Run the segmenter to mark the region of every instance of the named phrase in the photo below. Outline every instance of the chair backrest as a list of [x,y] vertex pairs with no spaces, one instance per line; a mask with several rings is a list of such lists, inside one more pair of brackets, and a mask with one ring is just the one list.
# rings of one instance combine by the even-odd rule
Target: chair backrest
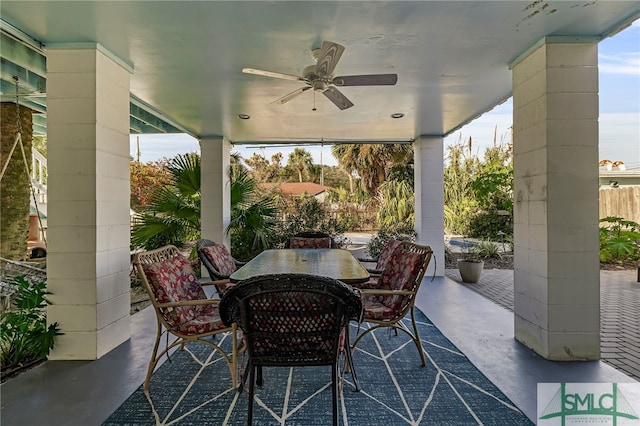
[[393,252],[400,244],[403,240],[395,239],[390,239],[385,245],[379,255],[378,258],[375,269],[380,270],[384,269],[391,256]]
[[137,253],[134,257],[134,264],[144,287],[147,291],[154,306],[169,325],[176,327],[185,322],[200,316],[205,306],[193,306],[162,308],[157,305],[165,303],[206,299],[206,295],[201,287],[188,259],[181,255],[175,246],[169,245],[154,250]]
[[219,280],[229,278],[237,269],[235,261],[231,254],[225,245],[217,243],[207,239],[201,239],[196,242],[197,253],[200,260],[207,270],[211,278]]
[[257,277],[243,281],[226,292],[220,303],[220,313],[223,323],[228,324],[236,322],[245,336],[251,362],[255,365],[277,366],[290,365],[330,365],[336,361],[339,351],[340,334],[350,319],[360,319],[362,312],[362,304],[358,291],[335,279],[303,274],[275,274]]
[[413,292],[413,294],[401,295],[387,295],[379,297],[379,301],[400,315],[404,315],[409,308],[413,305],[415,298],[433,253],[429,246],[421,245],[407,241],[402,241],[393,251],[383,271],[378,280],[378,288],[392,290],[405,290]]
[[321,232],[301,232],[290,238],[285,245],[286,248],[336,248],[337,246],[334,240],[329,234]]

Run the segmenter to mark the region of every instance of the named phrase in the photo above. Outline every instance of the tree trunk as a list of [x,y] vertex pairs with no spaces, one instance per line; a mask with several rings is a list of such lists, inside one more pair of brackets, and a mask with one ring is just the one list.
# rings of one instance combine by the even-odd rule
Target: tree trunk
[[0,126],[1,132],[0,155],[0,171],[7,165],[5,172],[0,183],[0,257],[12,260],[26,260],[28,256],[27,251],[27,242],[29,230],[30,196],[29,176],[31,164],[32,134],[32,111],[25,107],[20,107],[20,112],[22,143],[27,160],[26,169],[23,158],[20,143],[16,145],[10,158],[10,154],[19,130],[17,119],[18,112],[15,103],[2,102],[0,112],[2,119]]

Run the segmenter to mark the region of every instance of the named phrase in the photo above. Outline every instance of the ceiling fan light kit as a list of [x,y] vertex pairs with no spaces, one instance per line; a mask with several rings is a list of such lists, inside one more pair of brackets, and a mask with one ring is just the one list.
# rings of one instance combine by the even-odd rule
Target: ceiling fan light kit
[[272,102],[279,105],[290,101],[310,89],[322,93],[336,106],[342,111],[355,105],[336,87],[359,86],[370,86],[393,85],[397,84],[397,74],[382,74],[337,76],[333,75],[335,68],[345,49],[342,45],[332,42],[324,41],[321,48],[312,50],[312,55],[316,60],[316,64],[305,67],[301,76],[297,76],[281,73],[251,68],[245,68],[241,71],[245,73],[301,82],[307,85],[297,89]]

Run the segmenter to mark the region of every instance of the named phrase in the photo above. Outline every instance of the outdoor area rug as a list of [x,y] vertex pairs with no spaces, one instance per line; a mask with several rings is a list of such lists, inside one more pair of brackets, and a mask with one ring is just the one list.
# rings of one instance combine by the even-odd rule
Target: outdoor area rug
[[[370,333],[359,344],[354,354],[354,361],[362,391],[354,392],[351,374],[345,373],[339,408],[339,424],[356,426],[441,425],[533,425],[526,416],[513,405],[420,311],[416,315],[428,365],[422,368],[416,346],[404,333],[395,334],[384,329]],[[107,420],[103,426],[166,425],[246,425],[248,392],[239,393],[232,387],[229,371],[219,355],[203,344],[189,344],[184,351],[176,351],[152,376],[149,400],[140,386]],[[331,386],[331,367],[273,367],[263,369],[264,383],[262,388],[256,387],[256,400],[254,404],[254,425],[330,425],[332,421]],[[352,324],[351,335],[353,340],[358,332],[358,324]],[[230,338],[226,336],[218,339],[229,346]]]

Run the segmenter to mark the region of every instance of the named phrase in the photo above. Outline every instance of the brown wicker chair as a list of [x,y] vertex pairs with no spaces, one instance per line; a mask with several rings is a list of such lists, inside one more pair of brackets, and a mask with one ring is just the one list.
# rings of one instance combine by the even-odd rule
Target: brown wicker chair
[[207,270],[211,279],[220,297],[223,295],[227,288],[231,286],[229,279],[230,275],[246,263],[234,259],[226,246],[207,239],[201,239],[196,242],[197,253],[200,260]]
[[332,368],[333,425],[337,425],[339,355],[343,351],[347,355],[346,363],[357,383],[349,349],[342,351],[348,328],[349,320],[360,320],[362,309],[361,299],[358,291],[339,281],[331,278],[299,274],[279,274],[256,277],[246,280],[231,288],[222,299],[220,307],[221,318],[225,324],[237,323],[245,336],[248,354],[249,389],[248,424],[252,425],[254,392],[255,384],[262,385],[262,367],[281,366],[313,366],[326,365]]
[[374,259],[372,258],[358,258],[359,261],[363,263],[376,263],[374,268],[364,266],[370,274],[375,275],[380,275],[384,269],[393,252],[400,244],[403,240],[399,239],[395,239],[391,238],[385,245],[382,249],[378,257]]
[[[361,289],[363,299],[364,321],[374,325],[359,335],[350,348],[354,350],[363,337],[374,330],[384,327],[390,327],[396,330],[401,330],[411,337],[419,352],[422,364],[426,365],[425,358],[415,318],[414,307],[415,299],[433,253],[429,246],[420,245],[404,240],[393,252],[382,273],[376,282],[376,288],[365,288]],[[410,311],[413,331],[412,333],[402,321]]]
[[[233,386],[237,386],[237,365],[238,351],[236,325],[231,323],[227,326],[220,320],[218,307],[220,300],[207,298],[201,285],[194,273],[188,260],[179,253],[176,247],[170,245],[154,250],[138,253],[134,257],[134,264],[144,287],[148,293],[156,314],[157,322],[157,332],[156,339],[144,384],[144,391],[148,393],[151,376],[158,362],[169,350],[178,345],[182,347],[188,342],[200,342],[208,345],[220,353],[226,362],[231,374]],[[228,332],[232,333],[232,355],[227,354],[220,346],[205,338]],[[178,338],[168,344],[166,348],[158,353],[161,336],[168,332]]]
[[289,239],[285,244],[285,248],[329,248],[336,249],[337,245],[334,239],[328,234],[323,232],[310,231],[308,232],[300,232]]

